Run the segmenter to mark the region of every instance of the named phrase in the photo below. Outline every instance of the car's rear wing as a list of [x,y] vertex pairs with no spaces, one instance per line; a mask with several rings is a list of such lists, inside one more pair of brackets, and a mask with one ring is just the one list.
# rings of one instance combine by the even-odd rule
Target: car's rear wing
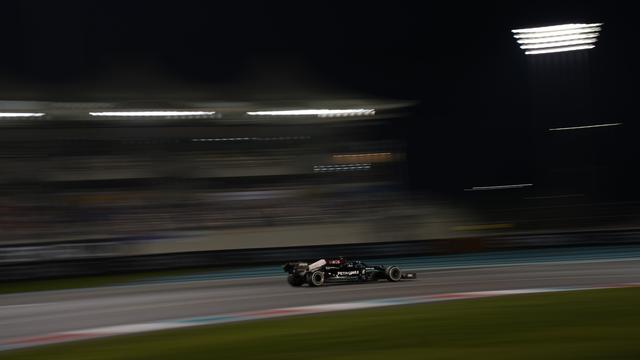
[[283,270],[288,273],[290,273],[302,271],[306,271],[308,268],[308,263],[304,262],[288,262],[283,266]]
[[310,264],[306,262],[289,262],[284,265],[283,268],[284,271],[289,273],[298,272],[304,272],[308,271],[312,272],[321,269],[327,262],[323,258]]

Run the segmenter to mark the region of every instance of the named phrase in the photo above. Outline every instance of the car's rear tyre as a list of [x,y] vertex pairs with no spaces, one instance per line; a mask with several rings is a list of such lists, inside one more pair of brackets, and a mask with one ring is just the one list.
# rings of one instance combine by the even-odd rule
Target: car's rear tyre
[[395,266],[390,266],[385,269],[385,274],[386,276],[389,281],[394,282],[400,281],[402,274],[399,268]]
[[290,285],[296,287],[302,286],[303,285],[305,280],[304,277],[292,274],[289,274],[287,280]]
[[307,275],[307,281],[309,285],[309,286],[316,287],[323,285],[324,281],[324,272],[320,271],[314,271],[314,272]]

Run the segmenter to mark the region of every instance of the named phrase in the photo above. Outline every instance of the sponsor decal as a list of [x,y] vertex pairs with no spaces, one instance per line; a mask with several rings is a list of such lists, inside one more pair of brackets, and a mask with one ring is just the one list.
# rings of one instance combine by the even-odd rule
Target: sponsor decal
[[361,273],[358,271],[338,271],[337,274],[339,276],[345,276],[358,275]]

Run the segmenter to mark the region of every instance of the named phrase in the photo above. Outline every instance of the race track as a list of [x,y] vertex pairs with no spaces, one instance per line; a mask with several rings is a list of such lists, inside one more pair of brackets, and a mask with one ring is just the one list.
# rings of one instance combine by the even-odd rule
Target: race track
[[636,256],[619,258],[553,261],[536,263],[524,262],[517,264],[485,264],[481,266],[471,266],[445,267],[418,271],[418,280],[393,283],[382,281],[376,283],[333,285],[317,288],[292,288],[286,283],[284,273],[278,277],[270,276],[213,280],[186,281],[171,281],[99,288],[40,292],[6,295],[0,296],[0,344],[11,338],[34,336],[63,331],[210,315],[288,307],[353,301],[457,292],[569,286],[602,286],[640,282],[640,260]]

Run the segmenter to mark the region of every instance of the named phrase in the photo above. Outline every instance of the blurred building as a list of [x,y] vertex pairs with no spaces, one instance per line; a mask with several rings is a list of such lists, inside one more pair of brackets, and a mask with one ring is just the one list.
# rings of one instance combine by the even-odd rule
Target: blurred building
[[[406,191],[406,156],[402,128],[410,107],[406,104],[360,101],[298,104],[294,109],[357,109],[351,112],[292,115],[287,113],[262,115],[252,112],[283,108],[279,104],[171,104],[162,108],[148,106],[143,109],[149,113],[117,114],[110,116],[107,112],[135,111],[127,104],[65,103],[11,103],[14,107],[25,106],[41,116],[4,119],[0,139],[1,166],[4,170],[0,176],[0,216],[3,245],[83,241],[99,239],[106,241],[142,236],[146,238],[170,238],[166,249],[158,252],[372,241],[370,229],[363,233],[363,226],[381,226],[408,211],[410,199]],[[223,230],[272,229],[285,229],[270,237],[262,230],[258,236],[220,235]],[[197,111],[190,115],[157,113],[167,108]],[[174,241],[185,236],[199,238],[193,245]],[[357,229],[341,228],[340,224],[358,224]],[[26,113],[24,109],[6,109],[10,111]],[[105,116],[89,115],[101,111]],[[315,231],[307,226],[322,227]]]

